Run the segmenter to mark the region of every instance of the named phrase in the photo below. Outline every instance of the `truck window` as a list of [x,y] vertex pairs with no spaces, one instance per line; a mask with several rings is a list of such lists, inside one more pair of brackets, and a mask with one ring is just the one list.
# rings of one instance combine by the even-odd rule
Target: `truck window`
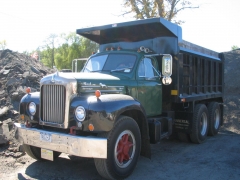
[[83,72],[110,71],[114,72],[115,71],[127,73],[131,72],[136,60],[136,56],[132,54],[106,54],[108,55],[95,56],[88,60],[87,64],[84,68]]
[[108,55],[104,55],[100,56],[97,56],[90,59],[89,60],[87,63],[87,64],[84,68],[83,72],[87,72],[98,71],[102,70],[103,67],[106,61]]
[[157,73],[158,69],[157,64],[155,60],[150,58],[145,58],[140,62],[138,70],[138,75],[139,77],[143,77],[151,79],[157,77],[159,77],[158,72]]

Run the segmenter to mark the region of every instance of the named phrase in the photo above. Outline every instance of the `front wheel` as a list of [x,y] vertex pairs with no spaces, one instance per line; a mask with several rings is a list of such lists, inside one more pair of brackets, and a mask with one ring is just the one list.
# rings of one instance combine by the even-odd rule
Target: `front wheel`
[[125,116],[121,116],[116,122],[113,128],[110,132],[99,134],[100,137],[105,137],[108,139],[107,146],[108,147],[107,151],[107,159],[101,159],[95,158],[94,160],[96,168],[99,174],[103,177],[107,179],[122,179],[127,177],[131,174],[135,167],[137,163],[140,154],[141,140],[141,136],[139,128],[137,123],[132,118]]

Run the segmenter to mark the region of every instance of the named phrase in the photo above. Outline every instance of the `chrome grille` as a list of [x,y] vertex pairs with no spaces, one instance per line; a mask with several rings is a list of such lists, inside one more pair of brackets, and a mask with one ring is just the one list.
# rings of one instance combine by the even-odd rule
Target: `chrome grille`
[[41,88],[41,120],[48,123],[53,123],[62,124],[64,123],[65,111],[66,91],[64,86],[60,85],[43,85]]

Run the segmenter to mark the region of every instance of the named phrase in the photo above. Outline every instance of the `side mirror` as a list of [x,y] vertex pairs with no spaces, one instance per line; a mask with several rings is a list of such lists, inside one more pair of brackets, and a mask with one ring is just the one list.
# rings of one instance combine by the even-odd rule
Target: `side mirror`
[[172,75],[172,56],[169,54],[165,55],[162,58],[162,73],[163,77],[162,81],[164,85],[168,85],[171,84],[172,80],[170,76]]
[[162,58],[162,75],[168,77],[170,77],[172,74],[172,56],[170,55],[164,55]]

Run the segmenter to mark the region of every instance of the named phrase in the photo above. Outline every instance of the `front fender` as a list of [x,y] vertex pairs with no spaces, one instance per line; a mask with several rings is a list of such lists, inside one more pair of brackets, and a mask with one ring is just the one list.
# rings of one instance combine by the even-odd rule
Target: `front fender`
[[98,98],[92,96],[89,100],[89,106],[88,113],[89,123],[93,124],[94,128],[94,131],[110,131],[113,127],[115,122],[118,118],[121,115],[125,115],[133,117],[134,120],[136,120],[139,126],[141,133],[141,142],[142,140],[141,147],[141,155],[142,155],[149,158],[151,157],[151,152],[149,139],[149,135],[148,124],[145,111],[139,102],[130,96],[126,95],[118,94],[111,94],[107,95],[103,95]]
[[144,115],[145,113],[140,103],[130,96],[121,94],[109,94],[107,95],[102,95],[98,98],[94,97],[94,96],[89,99],[89,103],[88,116],[89,124],[92,124],[94,127],[94,131],[110,131],[113,127],[114,123],[120,115],[127,111],[134,110],[141,111]]
[[[25,119],[29,121],[29,122],[38,123],[39,119],[39,112],[40,96],[40,92],[32,92],[34,93],[30,93],[23,96],[20,102],[19,109],[19,113],[25,116]],[[28,110],[28,106],[30,102],[34,102],[36,105],[36,112],[32,119],[29,117],[31,116]]]

